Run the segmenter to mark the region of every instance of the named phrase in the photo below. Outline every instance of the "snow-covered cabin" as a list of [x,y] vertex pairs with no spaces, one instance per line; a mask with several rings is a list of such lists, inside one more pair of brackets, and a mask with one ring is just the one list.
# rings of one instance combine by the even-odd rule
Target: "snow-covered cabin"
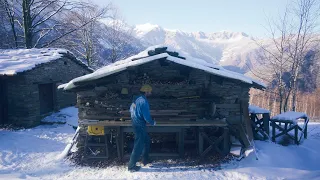
[[57,91],[57,86],[67,82],[76,77],[85,75],[93,71],[80,61],[75,58],[71,53],[63,49],[47,48],[45,49],[27,49],[5,50],[0,50],[0,124],[12,124],[24,126],[31,126],[39,124],[42,117],[49,113],[64,107],[75,104],[76,100],[76,95],[73,93],[68,93],[61,91]]
[[249,90],[252,88],[264,89],[264,84],[251,78],[235,72],[229,71],[218,65],[199,59],[188,56],[189,54],[164,46],[151,47],[136,55],[101,68],[90,74],[76,78],[71,81],[64,86],[64,90],[77,92],[77,106],[79,109],[79,124],[85,124],[88,122],[94,126],[93,120],[98,125],[107,127],[124,126],[130,126],[130,114],[128,110],[132,102],[133,97],[139,94],[140,87],[144,84],[150,84],[153,88],[151,97],[148,97],[151,111],[151,115],[159,123],[158,127],[163,123],[178,126],[185,126],[191,122],[195,126],[201,126],[201,124],[210,122],[223,122],[224,118],[229,119],[231,123],[240,124],[244,121],[242,115],[248,114]]

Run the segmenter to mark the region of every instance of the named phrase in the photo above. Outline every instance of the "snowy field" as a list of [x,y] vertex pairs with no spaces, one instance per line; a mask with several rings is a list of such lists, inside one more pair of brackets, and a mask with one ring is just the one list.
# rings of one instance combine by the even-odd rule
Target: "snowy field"
[[126,166],[102,168],[98,168],[82,167],[74,165],[69,160],[56,160],[56,158],[61,152],[72,137],[75,131],[72,126],[76,124],[77,118],[77,109],[71,107],[62,110],[61,112],[46,118],[46,121],[50,122],[57,118],[60,123],[67,119],[66,124],[43,125],[30,129],[11,131],[0,128],[0,179],[233,179],[231,180],[241,179],[320,179],[320,123],[309,123],[308,130],[308,139],[303,142],[300,146],[293,145],[287,146],[283,146],[269,142],[255,141],[259,160],[256,160],[253,154],[246,158],[239,161],[234,160],[222,165],[221,170],[217,170],[208,168],[190,167],[143,167],[140,172],[132,173],[126,171]]

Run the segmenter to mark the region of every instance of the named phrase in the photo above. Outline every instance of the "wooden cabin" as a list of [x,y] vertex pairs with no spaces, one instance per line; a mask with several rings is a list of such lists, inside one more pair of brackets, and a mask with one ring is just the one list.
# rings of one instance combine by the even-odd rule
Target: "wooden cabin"
[[[184,142],[186,142],[186,130],[194,128],[198,134],[195,138],[194,141],[199,149],[199,153],[202,157],[214,146],[217,151],[220,151],[216,144],[222,143],[220,153],[227,154],[230,148],[230,139],[229,135],[232,133],[228,124],[244,124],[243,115],[248,113],[249,89],[254,88],[263,89],[264,85],[241,74],[229,71],[217,65],[212,64],[202,60],[186,56],[166,47],[152,47],[137,55],[102,68],[91,74],[76,78],[68,83],[64,89],[68,91],[73,91],[77,92],[77,106],[79,109],[79,123],[84,130],[88,126],[100,126],[105,128],[105,133],[111,132],[106,129],[115,129],[117,133],[116,139],[118,155],[121,159],[124,156],[123,151],[125,140],[123,133],[132,132],[129,108],[132,102],[133,97],[139,94],[140,87],[144,84],[148,84],[152,86],[152,96],[148,97],[152,117],[157,121],[156,127],[149,127],[149,131],[161,133],[169,132],[177,134],[178,146],[180,156],[184,156]],[[221,137],[218,142],[210,140],[209,133],[204,129],[207,127],[215,127],[222,128]],[[105,151],[110,151],[110,146]]]
[[57,90],[58,85],[68,82],[72,79],[79,76],[85,75],[93,71],[80,61],[76,59],[73,55],[66,50],[53,48],[51,49],[31,49],[1,50],[0,53],[0,124],[10,124],[27,127],[38,125],[41,119],[56,110],[76,104],[76,94]]

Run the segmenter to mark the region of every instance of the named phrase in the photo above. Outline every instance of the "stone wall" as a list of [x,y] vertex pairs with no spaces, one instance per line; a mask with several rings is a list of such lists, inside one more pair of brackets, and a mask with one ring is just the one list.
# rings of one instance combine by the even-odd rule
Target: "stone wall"
[[[87,74],[91,72],[89,69],[75,61],[66,56],[64,56],[57,60],[53,61],[43,64],[38,65],[38,66],[31,70],[23,72],[9,78],[8,83],[8,115],[9,123],[17,125],[21,125],[26,127],[31,126],[38,125],[45,114],[40,114],[39,85],[40,84],[54,83],[55,88],[60,84],[66,83],[75,78]],[[61,90],[57,90],[57,88],[53,89],[56,90],[55,97],[54,109],[57,110],[69,106],[74,105],[76,101],[76,93],[66,93]]]

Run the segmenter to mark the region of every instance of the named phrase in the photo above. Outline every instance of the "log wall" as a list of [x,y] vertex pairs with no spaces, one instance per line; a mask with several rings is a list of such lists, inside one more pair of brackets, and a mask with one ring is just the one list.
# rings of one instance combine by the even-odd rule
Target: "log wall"
[[[187,119],[207,119],[226,118],[230,116],[238,116],[241,114],[240,105],[240,100],[249,100],[249,87],[243,83],[213,75],[201,70],[191,68],[164,60],[158,60],[146,64],[131,68],[116,74],[97,80],[91,84],[92,88],[77,92],[77,105],[79,109],[79,119],[111,120],[130,119],[129,108],[135,95],[139,94],[139,90],[142,84],[149,84],[153,87],[152,96],[148,98],[150,104],[151,114],[155,119],[166,119],[170,120]],[[121,94],[122,88],[127,88],[129,93],[127,95]]]

